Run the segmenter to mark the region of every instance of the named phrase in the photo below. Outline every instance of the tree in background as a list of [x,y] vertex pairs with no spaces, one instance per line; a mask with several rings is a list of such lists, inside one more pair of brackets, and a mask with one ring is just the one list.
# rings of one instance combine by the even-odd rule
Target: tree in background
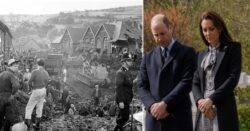
[[174,28],[174,37],[180,41],[188,45],[193,47],[197,50],[200,50],[204,48],[204,45],[200,36],[198,27],[199,23],[199,18],[201,13],[206,10],[212,10],[216,12],[222,16],[234,40],[240,42],[242,47],[243,71],[250,73],[250,37],[249,39],[250,33],[250,7],[249,9],[250,4],[250,0],[164,0],[166,1],[158,0],[144,0],[144,45],[143,47],[145,52],[149,51],[154,47],[154,43],[152,35],[150,29],[150,21],[153,16],[158,13],[162,13],[168,16],[172,23]]

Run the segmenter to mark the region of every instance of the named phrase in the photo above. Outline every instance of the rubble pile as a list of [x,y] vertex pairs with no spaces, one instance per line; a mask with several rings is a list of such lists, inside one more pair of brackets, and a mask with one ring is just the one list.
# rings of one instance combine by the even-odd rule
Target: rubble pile
[[[71,104],[73,104],[76,110],[72,113],[74,114],[65,113],[62,107],[61,99],[62,91],[60,88],[56,88],[56,85],[52,85],[47,87],[47,94],[44,105],[43,112],[41,127],[43,131],[57,130],[62,131],[67,130],[82,131],[80,130],[86,131],[84,130],[93,131],[109,131],[113,130],[116,124],[115,119],[118,111],[114,96],[114,83],[111,82],[109,86],[112,86],[108,88],[99,83],[102,94],[98,105],[95,105],[92,97],[83,95],[79,95],[79,90],[75,89],[84,89],[83,91],[86,93],[91,94],[94,88],[90,87],[86,87],[87,88],[85,91],[85,87],[73,80],[68,84],[69,88],[68,87],[69,93],[69,100]],[[12,107],[10,107],[13,113],[13,123],[17,123],[24,120],[25,110],[27,104],[29,99],[29,94],[22,91],[19,91],[12,101]],[[133,113],[137,112],[141,110],[139,101],[134,99]],[[111,70],[114,68],[110,68],[111,76],[115,76],[116,70]],[[34,112],[32,117],[35,117],[35,109]],[[119,65],[112,65],[115,66]]]
[[[47,95],[45,100],[42,119],[42,123],[41,124],[42,130],[57,130],[61,131],[68,130],[74,130],[78,131],[82,130],[95,131],[106,131],[113,130],[115,125],[115,116],[117,113],[117,107],[112,94],[110,91],[106,91],[104,98],[100,98],[100,104],[95,106],[92,98],[87,98],[83,96],[79,96],[78,94],[71,90],[70,91],[70,102],[75,105],[76,110],[73,115],[65,114],[61,107],[58,91],[53,90],[51,94],[56,94],[57,97],[53,96]],[[24,120],[25,108],[28,102],[29,98],[29,94],[22,91],[19,91],[15,96],[13,100],[10,108],[13,113],[13,123],[17,123]],[[133,113],[137,112],[142,109],[140,109],[140,103],[136,98],[134,101]],[[35,117],[35,111],[32,116]]]
[[11,103],[9,107],[6,107],[9,109],[7,109],[11,115],[10,118],[12,123],[17,123],[23,120],[25,115],[25,109],[29,99],[29,95],[24,92],[20,91],[18,91],[11,101]]
[[71,115],[64,115],[56,119],[53,118],[52,120],[42,123],[42,130],[69,130],[82,131],[80,130],[86,131],[84,130],[93,131],[104,130],[109,131],[113,130],[115,125],[115,117],[108,119],[105,117],[95,117],[89,116]]
[[[58,99],[54,97],[50,98],[46,98],[46,101],[44,106],[43,115],[43,121],[41,125],[42,126],[42,130],[57,130],[61,131],[68,130],[77,130],[75,131],[82,130],[94,131],[101,130],[113,130],[115,125],[116,104],[115,104],[110,91],[106,91],[110,93],[103,93],[105,94],[105,98],[104,99],[100,99],[100,104],[98,105],[94,105],[94,103],[93,99],[85,96],[80,96],[71,88],[69,89],[70,93],[70,97],[69,101],[75,106],[76,110],[73,115],[69,115],[67,112],[65,115],[61,108],[61,104]],[[53,92],[52,94],[57,91],[50,91]]]

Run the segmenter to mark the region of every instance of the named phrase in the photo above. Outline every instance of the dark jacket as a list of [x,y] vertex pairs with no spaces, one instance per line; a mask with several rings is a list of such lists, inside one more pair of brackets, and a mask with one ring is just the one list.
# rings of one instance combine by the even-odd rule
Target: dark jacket
[[[9,96],[16,94],[20,86],[19,81],[17,77],[13,71],[8,70],[1,73],[0,74],[0,130],[3,125],[4,120],[7,124],[14,124],[12,123],[15,117],[15,113],[13,107],[14,106],[12,102],[14,102],[10,99],[11,97]],[[7,125],[9,126],[11,125]],[[10,127],[6,127],[8,128]]]
[[46,87],[49,82],[49,77],[50,79],[48,72],[43,68],[39,68],[37,69],[32,71],[30,80],[28,82],[29,86],[33,89],[41,88]]
[[0,74],[0,94],[6,93],[4,94],[9,94],[9,97],[12,93],[12,95],[16,93],[18,90],[20,86],[20,84],[18,78],[14,73],[15,72],[13,72],[9,70],[5,71]]
[[[156,47],[150,52],[144,55],[141,63],[140,70],[140,75],[138,81],[138,94],[147,110],[146,115],[146,131],[192,131],[192,120],[191,103],[189,93],[191,91],[192,81],[195,64],[195,52],[192,48],[182,45],[176,41],[173,46],[167,60],[162,67],[161,54],[161,47]],[[157,120],[150,114],[149,109],[152,104],[160,101],[164,101],[167,105],[167,110],[171,115],[161,120]]]
[[127,104],[131,103],[133,96],[132,88],[133,84],[133,81],[130,71],[123,67],[121,67],[116,73],[115,81],[116,89],[116,101],[117,103],[121,102],[125,102],[123,103]]
[[69,90],[68,89],[64,89],[62,93],[62,101],[65,101],[66,103],[66,100],[69,95]]
[[[218,52],[216,60],[215,73],[214,83],[215,85],[215,92],[209,97],[213,102],[215,105],[217,109],[217,116],[218,120],[219,128],[220,131],[237,131],[239,130],[239,126],[237,112],[236,104],[234,94],[234,88],[236,87],[239,80],[241,69],[241,47],[239,43],[235,43],[225,44],[222,43],[219,48],[219,52]],[[193,85],[192,89],[196,104],[200,98],[201,99],[202,99],[204,94],[205,86],[204,72],[200,65],[204,57],[208,52],[208,48],[198,53],[197,69],[195,72],[193,81]],[[200,117],[201,113],[202,112],[198,111],[197,116],[196,122],[197,122],[199,117]]]

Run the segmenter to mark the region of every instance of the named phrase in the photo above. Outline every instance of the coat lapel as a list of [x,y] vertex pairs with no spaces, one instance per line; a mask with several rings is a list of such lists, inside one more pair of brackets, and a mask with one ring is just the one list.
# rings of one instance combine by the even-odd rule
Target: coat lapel
[[202,89],[201,87],[203,93],[204,89],[203,87],[204,83],[204,77],[205,79],[204,75],[204,71],[202,67],[201,69],[201,64],[204,58],[207,54],[208,52],[208,48],[207,48],[203,51],[202,51],[198,59],[198,64],[197,68],[199,68],[198,72],[199,70],[199,75],[200,75],[202,80],[201,81]]
[[160,47],[156,47],[155,52],[156,58],[155,56],[156,60],[155,58],[157,66],[155,67],[161,68],[162,67],[162,63],[161,56],[162,58],[161,53],[161,48]]
[[[216,59],[216,63],[214,71],[215,75],[217,74],[215,73],[217,73],[223,59],[225,54],[225,50],[227,47],[228,46],[223,46],[223,44],[220,48],[218,53],[217,54]],[[205,77],[204,76],[204,71],[201,67],[201,63],[206,55],[207,55],[208,51],[208,48],[207,48],[203,51],[202,51],[200,56],[198,60],[198,68],[200,68],[199,71],[199,73],[202,79],[201,82],[202,86],[204,86]],[[202,90],[203,93],[203,89],[204,89],[203,87],[201,88]]]
[[217,73],[223,59],[225,54],[225,48],[226,50],[227,46],[222,46],[219,50],[219,51],[216,57],[216,63],[214,71],[215,75],[215,77]]
[[164,63],[163,68],[162,66],[162,70],[171,62],[177,53],[178,49],[178,45],[179,46],[177,42],[175,42],[171,50],[170,51],[169,55],[167,59]]
[[[200,58],[198,60],[198,65],[199,63],[198,67],[201,68],[203,68],[201,66],[203,60],[207,54],[208,52],[208,48],[205,49],[205,50],[201,52]],[[204,74],[204,73],[203,69],[201,69],[199,73],[202,75]]]
[[[159,90],[159,83],[162,65],[163,64],[162,62],[161,49],[159,46],[155,48],[154,51],[154,55],[153,60],[154,58],[153,62],[154,60],[154,65],[152,66],[154,69],[154,73],[156,73],[157,77],[156,81],[159,82],[156,84],[158,84],[155,88],[155,90],[159,91],[157,90]],[[160,100],[160,97],[159,96],[155,96],[156,101],[157,100]]]

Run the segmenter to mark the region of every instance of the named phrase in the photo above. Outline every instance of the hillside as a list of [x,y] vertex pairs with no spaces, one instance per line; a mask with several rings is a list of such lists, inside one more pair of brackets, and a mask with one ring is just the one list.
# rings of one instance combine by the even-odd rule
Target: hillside
[[30,50],[28,49],[42,50],[47,49],[49,44],[57,39],[64,33],[64,29],[69,26],[75,27],[79,27],[83,25],[88,24],[95,22],[102,22],[118,20],[125,19],[130,19],[132,18],[141,21],[142,17],[142,6],[133,6],[129,7],[122,7],[114,8],[99,10],[87,10],[83,11],[65,12],[61,12],[57,14],[43,15],[21,15],[14,14],[4,15],[0,15],[0,20],[6,24],[10,29],[13,36],[13,43],[15,50]]

